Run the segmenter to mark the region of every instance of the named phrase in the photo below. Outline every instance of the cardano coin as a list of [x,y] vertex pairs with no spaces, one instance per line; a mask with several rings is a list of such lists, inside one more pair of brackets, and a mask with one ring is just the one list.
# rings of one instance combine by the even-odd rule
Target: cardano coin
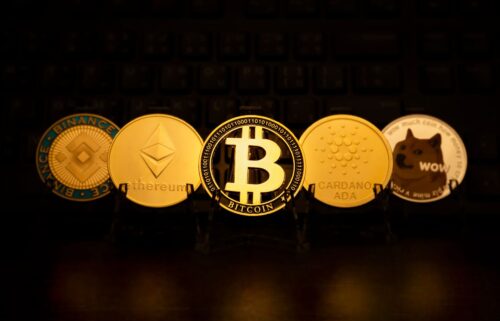
[[392,158],[392,151],[389,144],[382,133],[377,127],[366,120],[356,116],[339,114],[323,118],[312,124],[301,136],[300,141],[308,166],[308,170],[305,179],[304,187],[308,189],[311,184],[315,185],[314,198],[326,204],[332,206],[346,208],[356,207],[372,201],[375,197],[374,187],[376,183],[385,188],[390,181],[393,163]]

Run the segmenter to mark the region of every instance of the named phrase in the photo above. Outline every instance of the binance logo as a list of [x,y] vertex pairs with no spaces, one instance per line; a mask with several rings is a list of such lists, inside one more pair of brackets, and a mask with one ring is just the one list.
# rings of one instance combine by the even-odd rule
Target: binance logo
[[[55,159],[61,163],[67,160],[69,155],[70,160],[66,165],[66,169],[79,181],[83,183],[89,179],[100,167],[96,162],[94,158],[95,156],[102,147],[91,137],[84,133],[82,133],[75,138],[66,146],[66,150],[70,153],[68,155],[62,152],[58,153]],[[107,154],[103,153],[104,157],[105,158]]]
[[166,169],[173,159],[175,155],[175,147],[166,129],[160,124],[155,129],[147,141],[144,148],[140,149],[141,156],[147,166],[153,175],[158,178],[165,169]]

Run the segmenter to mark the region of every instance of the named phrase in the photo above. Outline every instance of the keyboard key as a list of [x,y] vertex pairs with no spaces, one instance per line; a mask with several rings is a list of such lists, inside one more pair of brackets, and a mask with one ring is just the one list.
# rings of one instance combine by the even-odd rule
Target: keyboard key
[[207,104],[207,114],[208,125],[213,126],[217,125],[229,119],[238,115],[239,102],[235,99],[231,98],[216,98],[208,101]]
[[461,87],[464,91],[471,92],[478,92],[491,91],[494,87],[493,65],[485,64],[468,64],[460,67],[460,77]]
[[354,89],[357,91],[367,93],[385,93],[396,92],[401,89],[401,69],[399,65],[385,64],[378,64],[374,65],[363,65],[353,66]]
[[239,110],[241,114],[255,114],[264,116],[269,117],[275,119],[279,119],[279,103],[277,100],[270,98],[256,97],[254,98],[250,98],[246,100],[244,106],[240,106]]
[[465,16],[472,17],[477,17],[482,15],[486,15],[491,9],[490,3],[489,0],[460,0],[459,3],[460,12]]
[[315,88],[318,94],[329,94],[334,93],[345,92],[347,89],[346,79],[347,75],[347,68],[342,65],[337,65],[330,64],[326,65],[317,66],[314,71],[315,84]]
[[181,0],[148,0],[150,9],[152,14],[156,15],[171,17],[177,17],[182,15],[180,3],[181,3]]
[[114,87],[115,77],[115,69],[113,65],[105,64],[99,64],[87,64],[82,67],[81,76],[81,89],[84,91],[98,92],[100,93],[107,92],[111,91]]
[[400,54],[400,40],[397,34],[390,32],[365,32],[363,33],[337,33],[334,39],[334,51],[337,56],[349,58],[356,57],[381,58],[395,57]]
[[81,97],[83,98],[71,99],[67,99],[66,104],[70,106],[68,107],[76,113],[89,113],[98,114],[108,118],[112,120],[113,122],[118,123],[123,119],[124,110],[123,105],[120,99],[115,98],[101,97]]
[[174,98],[170,100],[170,105],[165,109],[166,113],[171,114],[180,118],[186,121],[194,126],[198,126],[200,123],[200,119],[201,109],[199,101],[195,99],[191,98]]
[[42,87],[47,90],[58,91],[66,91],[72,88],[74,84],[76,72],[74,66],[64,65],[50,64],[43,67],[42,76]]
[[309,98],[296,98],[287,100],[285,108],[285,119],[286,123],[293,127],[306,127],[311,124],[317,119],[318,115],[318,104],[316,100]]
[[492,48],[488,34],[484,33],[466,33],[461,35],[460,48],[461,54],[466,57],[482,57],[490,55],[492,51]]
[[211,38],[210,34],[206,33],[198,32],[189,32],[181,36],[180,50],[183,57],[190,59],[208,59],[211,55],[212,50],[211,47]]
[[247,16],[257,18],[268,18],[276,16],[278,12],[278,0],[245,0],[245,12]]
[[324,101],[324,109],[323,113],[325,116],[337,114],[353,114],[353,108],[350,103],[346,103],[346,102],[341,100],[329,98]]
[[449,15],[451,11],[450,0],[418,0],[418,8],[421,14],[425,16],[440,16],[440,17]]
[[307,32],[305,33],[300,33],[296,36],[295,43],[295,54],[297,58],[304,59],[320,59],[324,57],[326,53],[325,39],[323,34],[319,32]]
[[37,103],[35,99],[27,97],[13,97],[6,100],[2,102],[5,109],[6,117],[10,123],[14,123],[20,127],[27,127],[36,126],[40,122],[41,110],[40,106],[37,106]]
[[400,6],[400,0],[367,0],[366,7],[366,12],[369,17],[382,18],[393,18],[399,14]]
[[488,132],[480,132],[478,133],[474,133],[471,138],[470,136],[469,143],[467,146],[468,150],[468,154],[470,155],[471,159],[481,161],[493,161],[498,160],[499,152],[498,137],[496,133]]
[[497,197],[500,196],[500,177],[498,167],[493,165],[471,165],[467,176],[468,180],[468,185],[467,191],[471,198],[479,198],[483,199],[488,196],[490,200],[497,200]]
[[160,84],[160,88],[162,91],[174,93],[186,93],[190,91],[192,82],[191,69],[187,66],[176,64],[170,64],[162,67],[161,71]]
[[143,97],[139,98],[135,98],[130,100],[129,105],[127,119],[133,119],[140,116],[151,113],[156,113],[161,112],[156,108],[162,107],[167,105],[164,99],[159,98],[155,97]]
[[199,74],[199,88],[201,92],[206,93],[222,93],[226,92],[229,88],[229,71],[228,67],[221,65],[206,65],[200,67]]
[[213,18],[217,17],[221,15],[223,10],[221,0],[191,0],[189,4],[190,6],[190,13],[196,17],[209,18]]
[[102,52],[105,56],[113,58],[130,58],[135,52],[135,41],[134,37],[131,32],[123,31],[108,31],[103,34]]
[[430,65],[421,67],[420,72],[420,86],[424,92],[435,93],[448,93],[452,91],[454,87],[454,83],[453,74],[452,68],[448,65]]
[[152,58],[163,59],[171,56],[173,52],[172,40],[169,34],[165,32],[147,32],[144,36],[144,45],[143,49],[144,55],[148,58]]
[[151,90],[153,85],[153,71],[151,65],[137,64],[127,64],[122,67],[121,80],[121,87],[125,92],[134,93],[143,93]]
[[85,31],[69,31],[63,33],[60,38],[61,52],[64,57],[77,58],[91,58],[95,56],[97,52],[97,35],[91,32]]
[[24,56],[28,57],[32,59],[40,59],[45,57],[48,55],[49,51],[53,46],[51,44],[51,40],[46,33],[32,30],[31,30],[22,35],[21,39],[20,48],[20,53]]
[[6,92],[22,90],[28,92],[34,90],[35,78],[35,72],[34,67],[28,65],[22,64],[9,64],[1,67],[0,82],[0,90]]
[[219,39],[219,54],[221,58],[229,60],[243,60],[248,58],[249,54],[249,38],[247,34],[243,33],[232,32],[222,33]]
[[448,33],[442,32],[428,32],[423,34],[419,38],[419,50],[422,57],[427,58],[442,58],[449,57],[451,52],[451,39]]
[[336,18],[341,18],[352,17],[358,15],[358,0],[326,0],[326,12],[329,17]]
[[116,16],[136,16],[144,11],[144,6],[143,8],[144,3],[142,1],[132,0],[105,0],[107,7],[108,14]]
[[260,65],[244,65],[237,68],[237,86],[238,90],[242,93],[252,94],[256,94],[260,93],[264,94],[268,92],[268,70],[266,66]]
[[315,17],[318,13],[318,0],[286,0],[286,8],[288,16],[292,17],[305,18]]
[[276,86],[276,91],[280,93],[297,94],[303,93],[307,91],[308,72],[306,67],[302,65],[294,64],[289,64],[276,67],[276,74],[275,78]]
[[19,46],[18,41],[17,32],[13,31],[2,30],[1,32],[0,30],[0,56],[10,58],[15,57],[18,53],[18,48]]
[[46,102],[45,113],[45,118],[47,123],[46,126],[50,125],[59,119],[66,116],[74,113],[74,109],[76,104],[66,98],[60,97],[50,99]]
[[402,103],[400,99],[383,98],[379,99],[367,98],[367,101],[361,100],[355,105],[354,110],[354,114],[366,119],[371,122],[379,128],[383,128],[392,121],[397,118],[400,117],[402,109]]
[[257,57],[265,59],[274,59],[285,58],[287,54],[288,45],[287,44],[287,38],[285,34],[281,33],[265,33],[257,35],[256,45]]

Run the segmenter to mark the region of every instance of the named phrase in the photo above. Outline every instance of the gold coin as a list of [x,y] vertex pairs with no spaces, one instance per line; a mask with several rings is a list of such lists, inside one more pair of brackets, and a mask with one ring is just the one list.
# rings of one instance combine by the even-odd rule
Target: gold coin
[[465,147],[458,133],[449,125],[440,119],[426,115],[415,114],[402,117],[395,120],[385,127],[383,131],[394,151],[394,169],[392,178],[393,186],[393,193],[401,198],[409,201],[422,203],[435,201],[443,198],[451,193],[448,182],[455,180],[459,185],[464,178],[467,166],[467,155]]
[[220,190],[220,198],[219,203],[221,207],[233,213],[248,216],[260,216],[273,213],[285,207],[286,203],[300,191],[303,181],[305,167],[302,152],[298,141],[291,131],[277,121],[265,117],[253,115],[246,115],[230,119],[217,127],[206,139],[202,150],[200,162],[200,174],[203,186],[210,196]]
[[96,199],[108,194],[112,185],[109,178],[107,162],[109,149],[113,138],[117,133],[119,129],[113,122],[101,116],[92,114],[75,114],[63,118],[54,123],[43,135],[37,147],[36,160],[37,170],[43,182],[50,180],[54,182],[53,192],[64,198],[77,201],[86,201]]
[[192,184],[195,190],[200,184],[200,178],[198,172],[198,163],[202,140],[196,130],[186,122],[174,116],[163,114],[150,114],[135,119],[126,124],[119,132],[113,141],[109,156],[109,170],[111,178],[116,187],[122,184],[128,184],[127,198],[135,203],[149,207],[167,207],[181,202],[187,198],[186,184]]
[[319,120],[309,127],[299,139],[306,158],[308,168],[305,179],[304,187],[308,189],[311,184],[315,184],[315,199],[332,206],[347,208],[359,206],[368,203],[375,198],[373,189],[376,183],[385,187],[391,178],[392,168],[392,152],[389,144],[380,130],[375,126],[366,120],[352,115],[332,115]]

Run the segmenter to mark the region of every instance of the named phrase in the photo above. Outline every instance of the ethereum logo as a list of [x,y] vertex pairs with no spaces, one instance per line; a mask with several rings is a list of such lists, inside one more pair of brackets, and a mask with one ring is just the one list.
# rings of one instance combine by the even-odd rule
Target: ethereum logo
[[155,177],[158,178],[171,162],[174,158],[175,148],[165,128],[160,124],[159,124],[149,138],[144,148],[141,149],[141,155],[144,161]]

